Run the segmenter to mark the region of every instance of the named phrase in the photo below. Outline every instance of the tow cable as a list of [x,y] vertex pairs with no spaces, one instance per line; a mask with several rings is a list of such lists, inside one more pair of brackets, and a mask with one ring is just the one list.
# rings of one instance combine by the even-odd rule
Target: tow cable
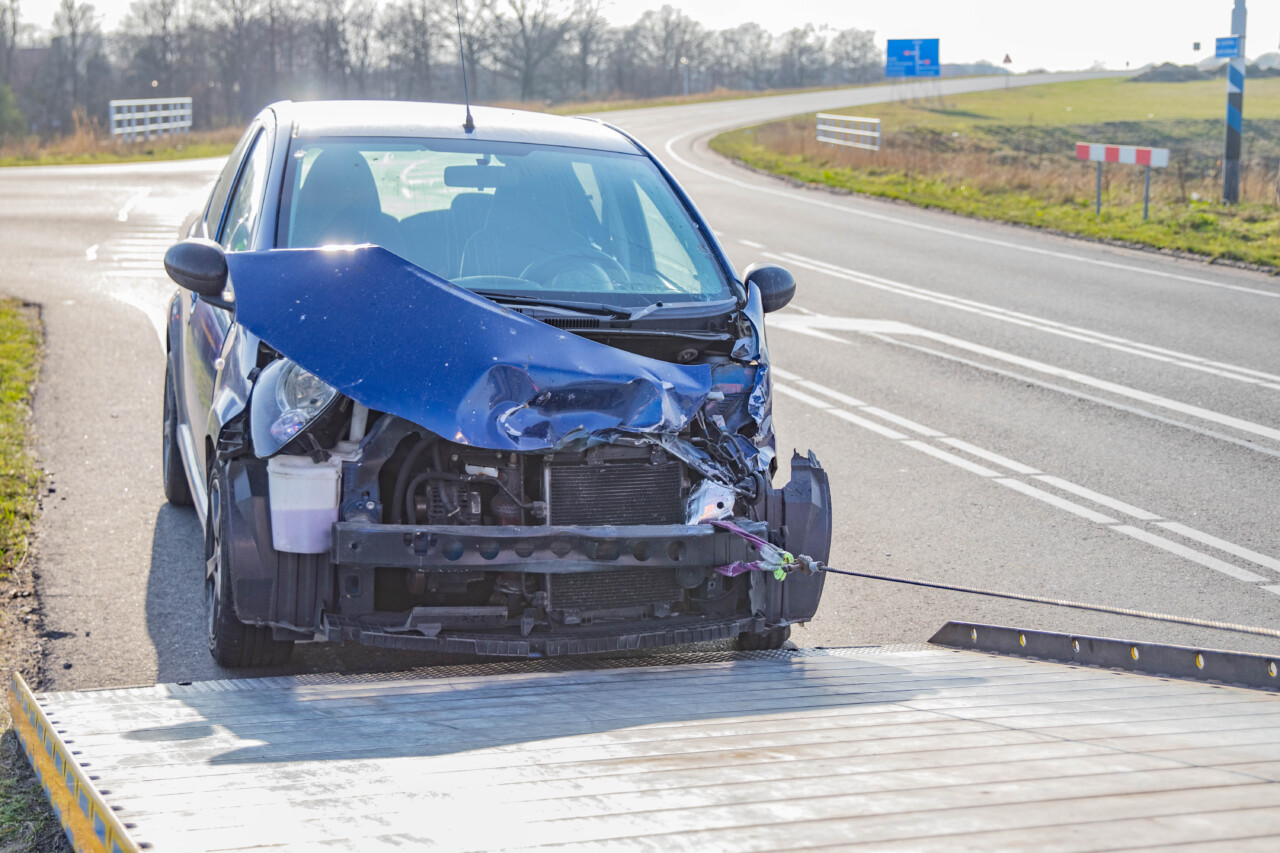
[[709,522],[714,526],[743,538],[758,550],[760,557],[753,562],[738,562],[714,569],[720,574],[732,577],[752,571],[768,571],[780,582],[794,572],[810,575],[820,572],[967,594],[1089,611],[1280,639],[1280,630],[1253,626],[1061,599],[1007,592],[834,568],[804,555],[793,555],[730,522],[717,520]]

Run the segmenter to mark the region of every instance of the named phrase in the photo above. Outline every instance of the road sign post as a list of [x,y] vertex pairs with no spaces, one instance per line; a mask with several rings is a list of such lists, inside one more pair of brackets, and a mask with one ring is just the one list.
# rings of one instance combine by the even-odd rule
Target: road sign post
[[1243,94],[1246,68],[1245,49],[1246,22],[1247,16],[1245,0],[1235,0],[1232,16],[1232,37],[1217,39],[1217,56],[1229,58],[1227,81],[1227,103],[1223,169],[1222,201],[1233,205],[1239,201],[1240,157],[1243,117]]
[[1096,191],[1095,214],[1100,217],[1101,203],[1102,179],[1102,162],[1098,161],[1096,168]]
[[1149,197],[1150,191],[1151,169],[1149,164],[1145,167],[1143,221],[1147,221],[1149,214]]
[[1095,214],[1100,216],[1103,166],[1105,162],[1142,165],[1146,167],[1144,190],[1143,220],[1147,221],[1149,214],[1150,172],[1152,167],[1160,168],[1168,166],[1169,149],[1114,145],[1081,142],[1076,144],[1076,157],[1080,160],[1097,162]]

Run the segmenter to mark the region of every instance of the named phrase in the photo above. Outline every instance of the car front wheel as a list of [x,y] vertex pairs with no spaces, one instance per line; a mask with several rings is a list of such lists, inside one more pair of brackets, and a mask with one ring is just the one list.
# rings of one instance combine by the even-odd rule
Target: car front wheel
[[219,665],[230,667],[259,667],[284,664],[292,654],[293,642],[274,640],[271,627],[247,625],[236,617],[233,603],[229,568],[230,550],[226,533],[229,498],[225,474],[216,463],[209,479],[209,505],[206,529],[206,552],[207,560],[206,583],[207,635],[210,652]]

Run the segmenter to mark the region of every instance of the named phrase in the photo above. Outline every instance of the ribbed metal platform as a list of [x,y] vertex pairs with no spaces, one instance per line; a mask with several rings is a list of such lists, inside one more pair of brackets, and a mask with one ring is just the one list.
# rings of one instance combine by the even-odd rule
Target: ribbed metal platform
[[926,850],[1104,850],[1216,843],[1234,849],[1280,849],[1280,694],[929,647],[880,648],[653,657],[570,669],[532,663],[426,670],[392,676],[276,678],[39,695],[35,702],[134,845],[159,851],[268,850],[478,850],[553,848],[664,851],[745,851],[827,847]]

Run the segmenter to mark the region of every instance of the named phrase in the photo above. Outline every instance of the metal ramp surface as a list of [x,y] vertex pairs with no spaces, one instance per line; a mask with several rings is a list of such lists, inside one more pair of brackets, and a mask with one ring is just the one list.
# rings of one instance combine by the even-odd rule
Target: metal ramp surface
[[745,851],[807,848],[1111,850],[1182,844],[1265,850],[1280,849],[1280,694],[926,646],[660,656],[563,667],[522,663],[422,670],[396,675],[265,678],[30,696],[18,682],[13,700],[27,749],[68,766],[42,771],[49,793],[71,778],[73,795],[61,806],[63,822],[87,817],[103,849],[313,851],[563,849]]

